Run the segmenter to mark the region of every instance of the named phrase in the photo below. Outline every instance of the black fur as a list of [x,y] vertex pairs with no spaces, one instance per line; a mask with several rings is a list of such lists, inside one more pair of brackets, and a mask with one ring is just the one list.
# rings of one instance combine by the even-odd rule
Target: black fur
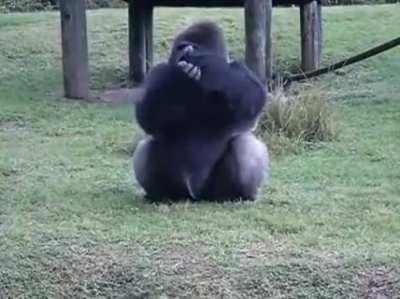
[[[225,43],[221,30],[213,23],[206,22],[192,25],[175,39],[168,63],[162,63],[153,68],[145,83],[145,92],[142,100],[136,103],[136,120],[149,136],[139,144],[135,153],[134,166],[137,179],[150,197],[159,198],[167,197],[172,198],[190,197],[194,199],[201,198],[236,198],[240,197],[254,199],[268,164],[267,149],[249,133],[254,126],[267,100],[266,91],[262,85],[245,66],[237,62],[228,63]],[[201,79],[197,81],[191,78],[176,65],[182,60],[199,67],[201,71]],[[232,171],[245,172],[247,177],[256,177],[253,181],[249,179],[241,179]],[[246,157],[241,157],[236,148],[244,148]],[[189,44],[194,50],[188,54],[184,50]],[[252,158],[257,158],[260,165],[254,167]]]

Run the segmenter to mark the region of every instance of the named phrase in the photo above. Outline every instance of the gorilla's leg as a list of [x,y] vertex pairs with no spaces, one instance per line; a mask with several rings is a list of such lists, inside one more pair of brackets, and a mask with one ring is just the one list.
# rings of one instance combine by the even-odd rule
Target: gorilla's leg
[[189,196],[182,187],[180,182],[175,182],[171,180],[171,176],[169,174],[170,169],[164,162],[168,161],[168,157],[163,149],[162,145],[156,140],[151,137],[148,137],[139,142],[136,148],[133,159],[133,165],[135,174],[138,182],[144,189],[148,198],[156,200],[167,198],[183,198]]
[[266,146],[256,138],[253,134],[249,132],[238,136],[231,140],[227,150],[222,158],[216,166],[210,179],[204,195],[205,198],[216,199],[235,199],[254,200],[263,182],[268,175],[269,169],[269,158]]

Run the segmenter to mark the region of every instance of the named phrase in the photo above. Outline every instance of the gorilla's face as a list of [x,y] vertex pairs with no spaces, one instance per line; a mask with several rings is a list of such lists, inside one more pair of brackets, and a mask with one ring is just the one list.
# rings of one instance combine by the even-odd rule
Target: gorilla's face
[[179,61],[184,60],[186,55],[194,55],[198,54],[205,55],[215,55],[223,57],[227,60],[227,51],[222,31],[214,23],[206,22],[194,24],[178,35],[173,44],[169,61],[174,64],[178,63]]
[[181,41],[183,42],[176,43],[173,48],[171,54],[170,59],[170,63],[172,63],[176,64],[182,60],[186,60],[185,58],[186,56],[195,53],[193,52],[198,52],[200,47],[196,44],[188,41]]

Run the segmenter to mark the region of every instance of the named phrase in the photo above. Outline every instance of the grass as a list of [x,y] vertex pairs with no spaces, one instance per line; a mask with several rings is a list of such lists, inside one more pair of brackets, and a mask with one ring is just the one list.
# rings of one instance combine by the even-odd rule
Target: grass
[[[154,205],[145,202],[132,176],[131,153],[133,142],[140,133],[133,121],[132,106],[68,101],[60,96],[62,86],[58,13],[45,13],[0,15],[0,297],[42,298],[47,297],[123,297],[134,298],[199,297],[266,298],[399,298],[400,288],[400,50],[396,49],[346,69],[344,76],[327,75],[315,83],[337,108],[343,122],[340,139],[319,144],[313,150],[273,155],[271,180],[256,203],[181,203],[170,205]],[[325,48],[324,63],[339,59],[396,36],[400,27],[399,5],[339,7],[324,9]],[[94,90],[124,84],[127,67],[127,10],[100,10],[88,12],[91,67],[91,85]],[[278,69],[284,72],[298,69],[298,10],[291,8],[274,10],[274,38]],[[164,9],[156,11],[156,60],[165,58],[169,43],[177,30],[204,16],[204,11],[191,9]],[[232,55],[238,57],[243,55],[243,24],[241,10],[209,10],[206,17],[220,22],[226,31]]]

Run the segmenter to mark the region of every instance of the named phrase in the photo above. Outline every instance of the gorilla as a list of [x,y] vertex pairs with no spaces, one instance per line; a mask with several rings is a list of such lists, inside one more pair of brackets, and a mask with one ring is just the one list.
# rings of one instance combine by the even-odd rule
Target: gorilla
[[217,200],[235,199],[254,200],[268,172],[269,162],[267,147],[251,133],[268,99],[266,90],[256,77],[242,64],[235,61],[229,62],[227,51],[222,31],[218,26],[211,22],[201,22],[193,25],[178,35],[174,40],[168,62],[157,65],[151,70],[144,83],[144,95],[136,104],[136,119],[147,135],[137,146],[133,158],[135,174],[138,182],[144,189],[148,197],[154,199],[179,199],[183,198]]

